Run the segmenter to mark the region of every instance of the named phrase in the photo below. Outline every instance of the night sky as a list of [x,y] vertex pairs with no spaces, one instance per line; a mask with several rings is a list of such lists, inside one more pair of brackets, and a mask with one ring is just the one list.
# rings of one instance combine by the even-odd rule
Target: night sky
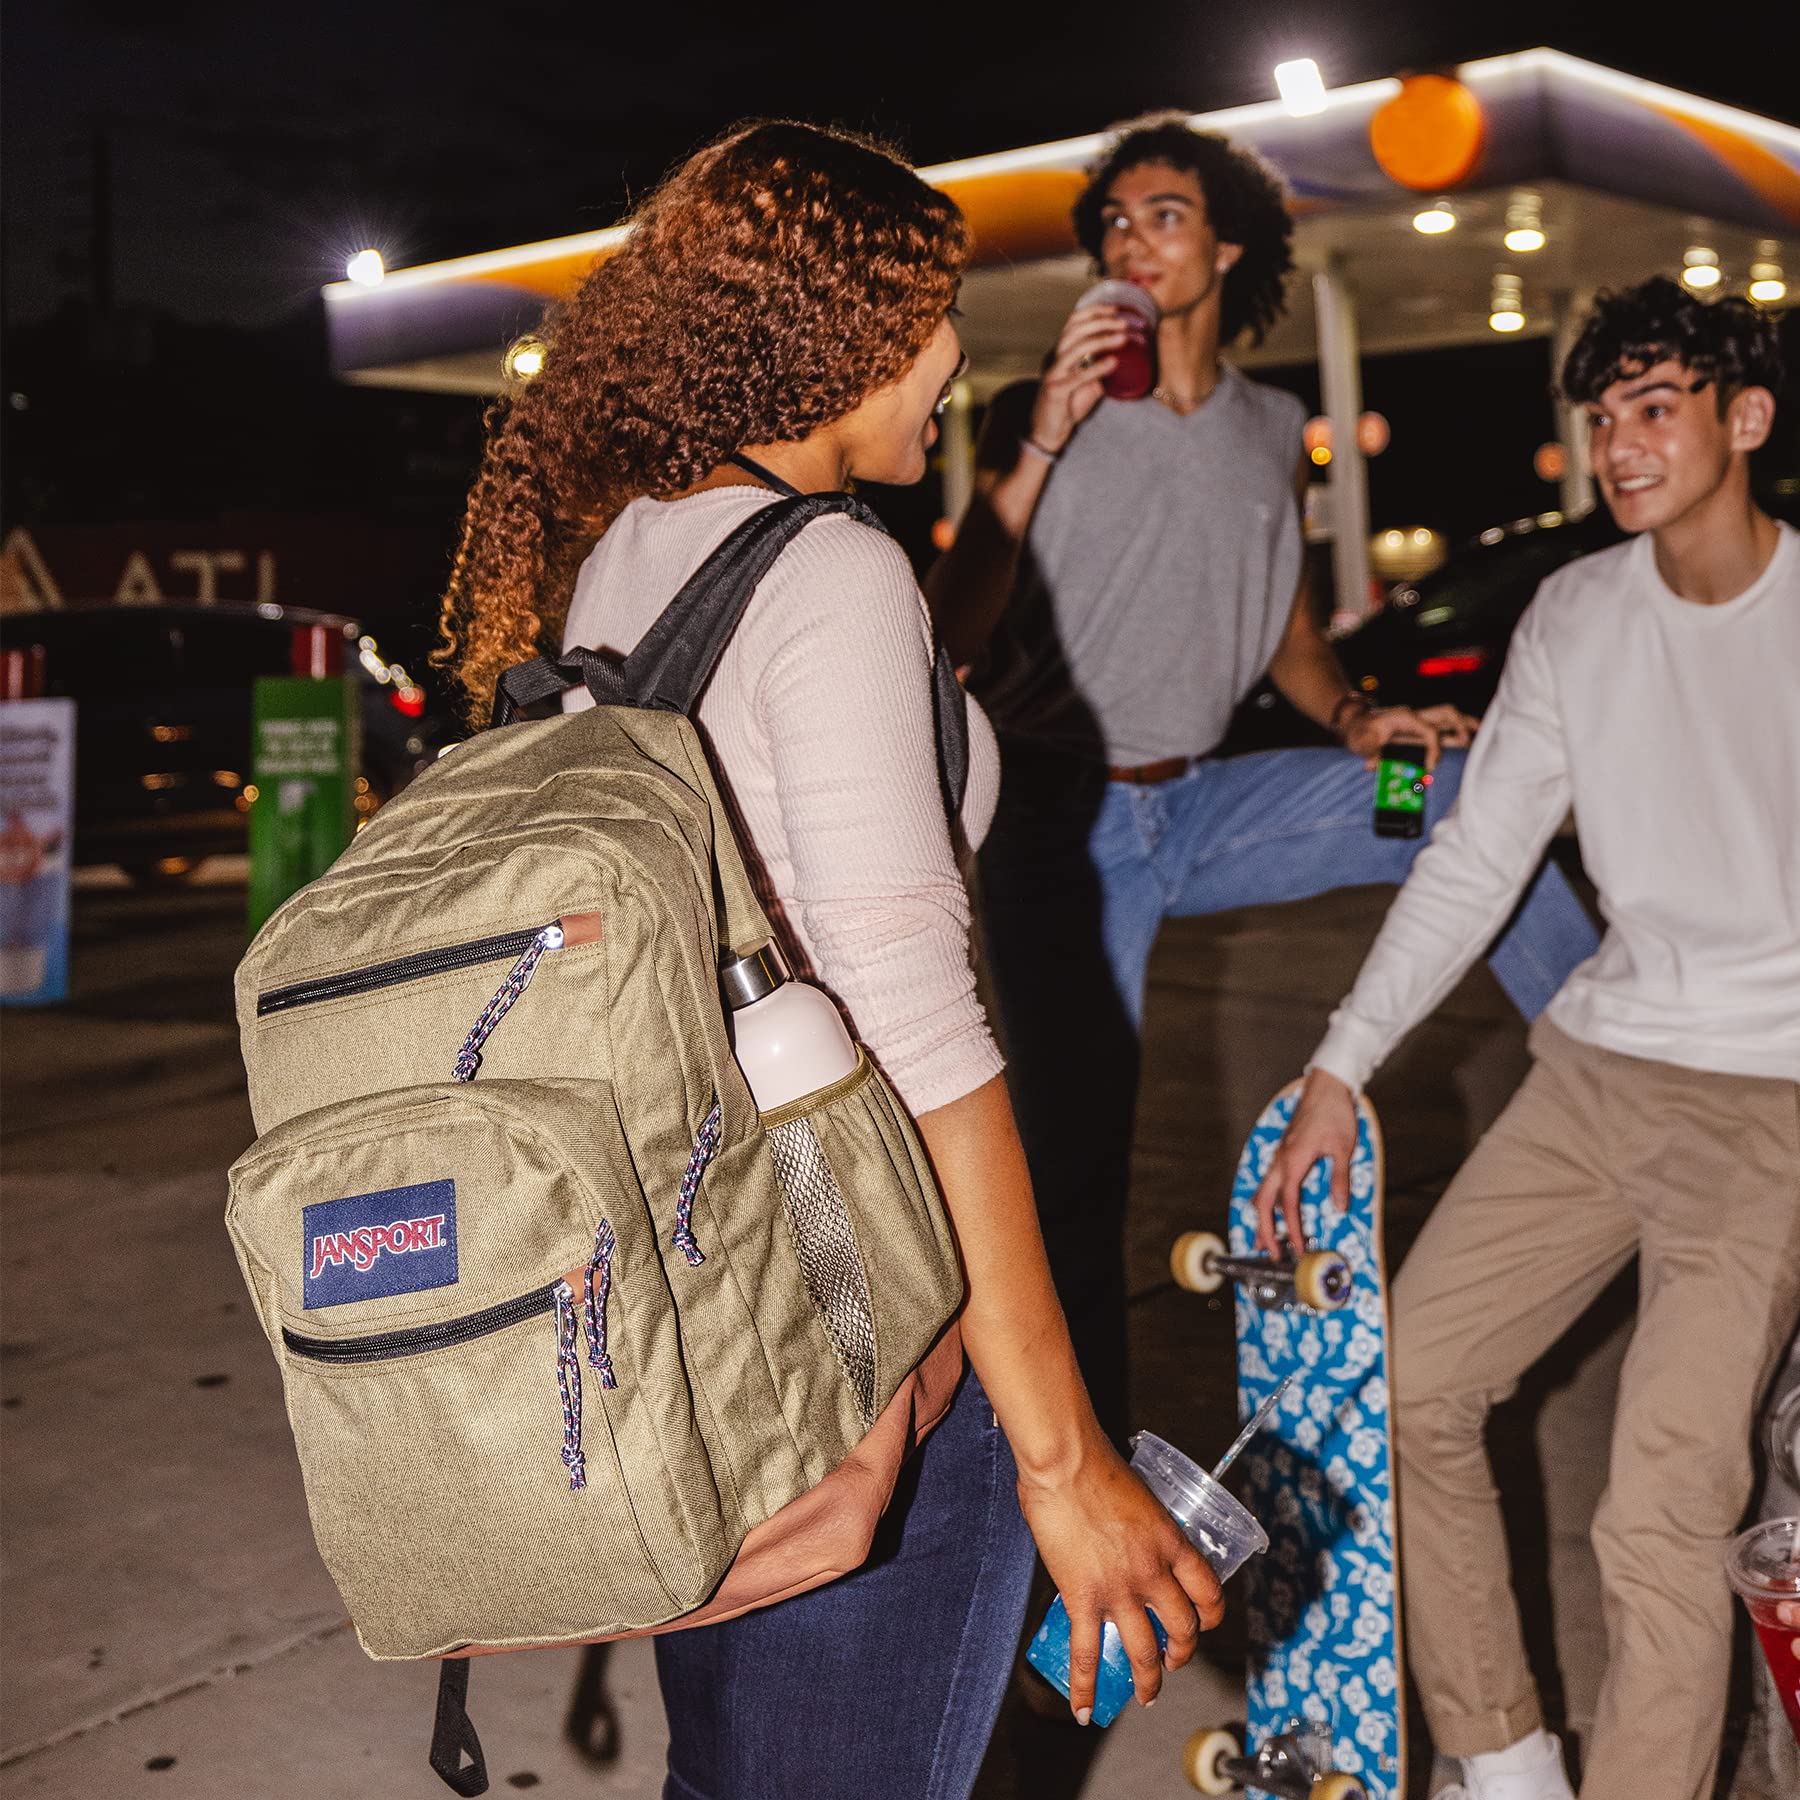
[[[1545,43],[1758,110],[1792,115],[1791,66],[1767,50],[1699,35],[1735,9],[1705,9],[1652,34],[1644,6],[1446,6],[1430,0],[1312,0],[1119,6],[768,6],[471,4],[466,0],[309,0],[301,7],[249,7],[235,0],[12,0],[7,9],[4,109],[6,312],[10,323],[45,316],[65,294],[175,311],[190,319],[263,324],[287,315],[366,241],[382,244],[394,265],[610,224],[674,158],[742,115],[783,112],[879,130],[923,163],[1088,131],[1152,105],[1204,109],[1270,97],[1275,62],[1312,54],[1331,85]],[[97,167],[103,227],[95,232]]]
[[[551,0],[318,0],[280,9],[224,0],[8,0],[0,116],[4,373],[0,388],[0,534],[27,527],[67,598],[113,596],[129,554],[147,556],[171,599],[194,588],[171,559],[198,544],[232,551],[243,570],[277,558],[283,600],[355,612],[422,657],[482,439],[483,400],[345,386],[328,377],[320,290],[366,244],[398,266],[612,224],[680,156],[746,115],[791,115],[875,131],[923,164],[1089,132],[1154,106],[1203,111],[1272,97],[1274,64],[1310,54],[1331,86],[1545,44],[1779,117],[1796,113],[1786,60],[1682,26],[1647,36],[1644,7],[1446,6],[1439,0],[1234,0],[1225,5],[873,7],[553,4]],[[1533,448],[1552,433],[1547,344],[1533,341],[1367,361],[1364,397],[1393,420],[1394,444],[1370,466],[1373,525],[1435,525],[1457,539],[1556,502],[1530,465]],[[868,495],[922,568],[942,498],[936,480]],[[1317,406],[1317,373],[1309,365],[1269,373]],[[248,574],[218,596],[245,598]]]

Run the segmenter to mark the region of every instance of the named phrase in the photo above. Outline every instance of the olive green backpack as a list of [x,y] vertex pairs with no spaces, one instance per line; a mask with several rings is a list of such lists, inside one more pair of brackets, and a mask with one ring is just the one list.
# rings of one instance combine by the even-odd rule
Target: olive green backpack
[[[379,812],[327,874],[288,900],[258,935],[237,972],[237,1008],[258,1140],[232,1169],[227,1227],[282,1375],[316,1540],[369,1655],[399,1659],[589,1640],[677,1621],[715,1595],[749,1533],[824,1479],[856,1447],[954,1317],[964,1290],[953,1235],[912,1122],[866,1058],[845,1082],[762,1117],[734,1060],[716,969],[771,938],[688,712],[761,576],[792,535],[821,513],[864,510],[843,495],[779,501],[737,530],[697,573],[630,658],[539,659],[504,678],[496,721],[582,678],[602,705],[492,729],[455,748]],[[468,1661],[445,1661],[433,1765],[459,1793],[484,1790],[480,1751],[463,1708]],[[947,794],[961,792],[961,694],[939,748]]]

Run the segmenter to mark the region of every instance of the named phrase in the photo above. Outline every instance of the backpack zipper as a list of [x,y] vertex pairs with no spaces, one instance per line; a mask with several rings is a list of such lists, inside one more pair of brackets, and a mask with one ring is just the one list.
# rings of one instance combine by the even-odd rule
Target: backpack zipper
[[[336,975],[316,978],[265,991],[257,997],[257,1017],[328,1000],[369,992],[444,972],[476,966],[485,962],[519,958],[551,926],[503,933],[398,958]],[[547,943],[545,948],[558,948],[560,944]]]
[[558,1288],[567,1286],[559,1281],[472,1314],[438,1324],[418,1326],[352,1338],[326,1339],[301,1335],[283,1326],[283,1343],[292,1353],[312,1361],[330,1364],[349,1364],[382,1361],[454,1347],[556,1309]]
[[588,1264],[581,1275],[582,1297],[578,1303],[568,1280],[560,1278],[519,1297],[450,1321],[351,1338],[326,1339],[304,1336],[283,1325],[282,1338],[287,1350],[312,1361],[339,1365],[384,1361],[457,1346],[553,1311],[556,1317],[556,1372],[563,1423],[561,1461],[567,1470],[571,1492],[586,1487],[585,1457],[582,1450],[582,1378],[578,1339],[585,1327],[588,1366],[595,1371],[603,1390],[618,1386],[607,1342],[607,1302],[611,1290],[616,1239],[608,1219],[601,1218]]

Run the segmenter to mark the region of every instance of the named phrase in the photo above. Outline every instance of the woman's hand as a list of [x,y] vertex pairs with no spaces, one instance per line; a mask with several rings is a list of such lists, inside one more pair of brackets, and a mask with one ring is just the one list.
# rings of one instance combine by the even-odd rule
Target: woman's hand
[[1383,746],[1392,741],[1415,742],[1424,745],[1426,770],[1435,769],[1444,747],[1466,747],[1472,740],[1479,722],[1450,704],[1443,704],[1416,710],[1397,706],[1360,712],[1343,727],[1342,738],[1346,748],[1363,758],[1367,767],[1374,769]]
[[1123,312],[1108,305],[1079,307],[1066,322],[1039,386],[1028,435],[1045,451],[1059,453],[1102,397],[1104,378],[1117,364],[1116,350],[1128,340]]
[[1258,1250],[1279,1256],[1282,1245],[1274,1227],[1278,1210],[1285,1225],[1287,1254],[1297,1259],[1306,1249],[1300,1210],[1300,1191],[1308,1173],[1322,1157],[1330,1157],[1330,1199],[1340,1212],[1348,1208],[1349,1173],[1357,1129],[1354,1093],[1343,1081],[1319,1068],[1308,1072],[1288,1128],[1277,1145],[1255,1197]]
[[[1215,1627],[1224,1614],[1218,1581],[1207,1563],[1096,1426],[1073,1473],[1052,1480],[1020,1473],[1019,1499],[1043,1560],[1060,1593],[1070,1621],[1070,1707],[1079,1723],[1088,1724],[1093,1705],[1104,1621],[1113,1620],[1129,1658],[1139,1704],[1151,1705],[1160,1689],[1163,1668],[1179,1668],[1194,1655],[1199,1630]],[[1161,1653],[1146,1610],[1153,1611],[1169,1640]]]

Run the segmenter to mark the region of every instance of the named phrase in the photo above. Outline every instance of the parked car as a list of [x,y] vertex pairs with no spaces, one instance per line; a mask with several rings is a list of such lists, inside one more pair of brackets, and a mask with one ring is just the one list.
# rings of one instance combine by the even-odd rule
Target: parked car
[[0,641],[7,649],[42,646],[45,692],[78,700],[75,853],[77,863],[116,863],[143,884],[180,882],[208,855],[241,851],[246,847],[252,748],[252,683],[259,676],[292,674],[297,630],[317,627],[341,644],[341,666],[360,686],[361,762],[355,803],[364,817],[402,788],[453,734],[445,710],[434,705],[421,679],[384,659],[375,640],[345,615],[271,605],[79,605],[0,618]]
[[[1569,561],[1619,541],[1621,534],[1603,507],[1574,521],[1552,514],[1490,529],[1456,551],[1435,573],[1394,589],[1385,606],[1339,639],[1334,647],[1348,677],[1377,704],[1420,707],[1448,702],[1479,717],[1493,698],[1513,630],[1542,580]],[[1265,677],[1240,705],[1220,750],[1224,754],[1331,743],[1329,735],[1297,712]]]
[[[1512,633],[1541,582],[1566,562],[1617,543],[1623,536],[1603,505],[1575,520],[1554,512],[1490,528],[1457,550],[1432,575],[1394,589],[1385,606],[1335,642],[1336,653],[1352,683],[1378,704],[1420,707],[1448,702],[1479,718],[1495,693]],[[1239,705],[1219,754],[1332,743],[1330,736],[1292,708],[1265,677]],[[1800,526],[1800,484],[1789,478],[1759,493],[1759,501],[1776,517]]]

